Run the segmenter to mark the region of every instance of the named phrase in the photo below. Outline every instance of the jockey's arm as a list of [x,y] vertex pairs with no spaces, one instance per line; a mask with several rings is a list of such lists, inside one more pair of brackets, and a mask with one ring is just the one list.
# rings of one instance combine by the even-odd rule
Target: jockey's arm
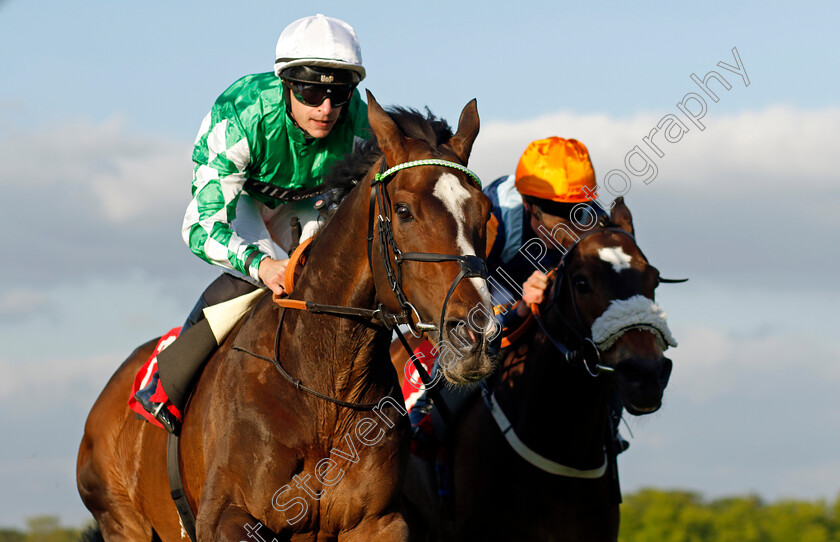
[[251,159],[249,147],[245,132],[235,114],[223,114],[216,111],[218,105],[214,105],[214,110],[203,120],[193,153],[195,165],[192,187],[193,198],[187,209],[182,226],[182,237],[192,252],[207,262],[240,272],[256,280],[261,280],[258,273],[261,261],[269,257],[259,246],[246,242],[231,226],[243,189]]

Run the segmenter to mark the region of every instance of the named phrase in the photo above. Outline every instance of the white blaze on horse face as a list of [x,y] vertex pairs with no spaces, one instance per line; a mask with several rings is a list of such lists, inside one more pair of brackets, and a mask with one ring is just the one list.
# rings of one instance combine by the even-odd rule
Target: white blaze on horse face
[[631,256],[626,254],[621,246],[615,247],[605,247],[598,250],[599,257],[604,261],[611,264],[616,273],[620,273],[621,270],[630,268]]
[[446,208],[454,218],[457,226],[457,233],[456,242],[461,251],[461,255],[475,255],[475,250],[466,238],[464,225],[465,219],[464,204],[469,198],[469,193],[461,184],[458,178],[454,175],[450,173],[444,173],[438,180],[433,193],[437,198],[441,200]]
[[[461,255],[476,255],[475,248],[466,236],[465,229],[466,216],[464,210],[464,204],[470,197],[469,191],[463,187],[459,179],[453,173],[445,173],[439,177],[432,194],[439,199],[454,218],[457,226],[456,244],[461,251]],[[490,304],[489,296],[481,294],[488,291],[483,279],[472,277],[470,281],[475,287],[486,303]]]

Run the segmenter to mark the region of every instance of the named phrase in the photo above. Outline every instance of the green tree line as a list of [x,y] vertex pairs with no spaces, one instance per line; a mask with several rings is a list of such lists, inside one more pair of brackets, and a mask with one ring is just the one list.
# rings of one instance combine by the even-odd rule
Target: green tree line
[[[621,509],[620,542],[840,542],[840,495],[834,503],[816,501],[786,500],[768,503],[755,496],[745,496],[706,500],[698,493],[686,491],[670,491],[646,489],[625,496]],[[57,516],[38,516],[27,519],[25,531],[0,528],[0,542],[78,542],[85,527],[75,528],[62,527]]]
[[768,503],[755,496],[731,497],[706,501],[700,494],[686,491],[667,491],[647,489],[625,496],[621,509],[620,542],[840,542],[840,496],[833,504],[823,501],[809,502],[797,500],[785,500]]
[[0,542],[76,542],[80,540],[83,528],[74,529],[61,526],[58,518],[54,516],[36,516],[26,520],[27,530],[22,532],[18,530],[5,528],[0,528]]

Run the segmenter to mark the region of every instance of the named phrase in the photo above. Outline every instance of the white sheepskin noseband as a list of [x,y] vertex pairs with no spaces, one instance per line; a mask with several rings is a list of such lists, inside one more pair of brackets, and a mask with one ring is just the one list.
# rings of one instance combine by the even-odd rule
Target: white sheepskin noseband
[[676,347],[677,343],[671,333],[666,320],[667,314],[650,299],[642,295],[637,295],[628,299],[612,301],[605,312],[592,323],[592,339],[601,351],[608,350],[627,331],[634,329],[647,329],[653,333],[661,349],[665,350],[670,346]]

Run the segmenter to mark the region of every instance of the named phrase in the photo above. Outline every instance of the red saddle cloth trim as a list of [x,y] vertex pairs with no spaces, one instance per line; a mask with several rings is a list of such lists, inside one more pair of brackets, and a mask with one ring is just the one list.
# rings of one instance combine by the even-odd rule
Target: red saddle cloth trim
[[[140,415],[151,423],[159,427],[163,428],[162,424],[151,414],[145,410],[142,406],[135,398],[135,394],[149,383],[157,369],[157,357],[159,353],[173,342],[178,336],[181,330],[181,326],[172,329],[160,338],[154,350],[149,358],[140,369],[134,379],[128,402],[129,408]],[[151,398],[152,402],[161,403],[168,401],[168,398],[159,380],[158,384]],[[175,406],[170,403],[166,408],[181,421],[182,419],[182,414]]]
[[[417,398],[424,392],[425,388],[413,363],[409,360],[408,373],[411,383],[407,377],[402,384],[401,389],[407,410],[410,410]],[[431,342],[424,340],[413,352],[413,357],[419,360],[421,364],[425,367],[427,372],[431,374],[437,352]]]

